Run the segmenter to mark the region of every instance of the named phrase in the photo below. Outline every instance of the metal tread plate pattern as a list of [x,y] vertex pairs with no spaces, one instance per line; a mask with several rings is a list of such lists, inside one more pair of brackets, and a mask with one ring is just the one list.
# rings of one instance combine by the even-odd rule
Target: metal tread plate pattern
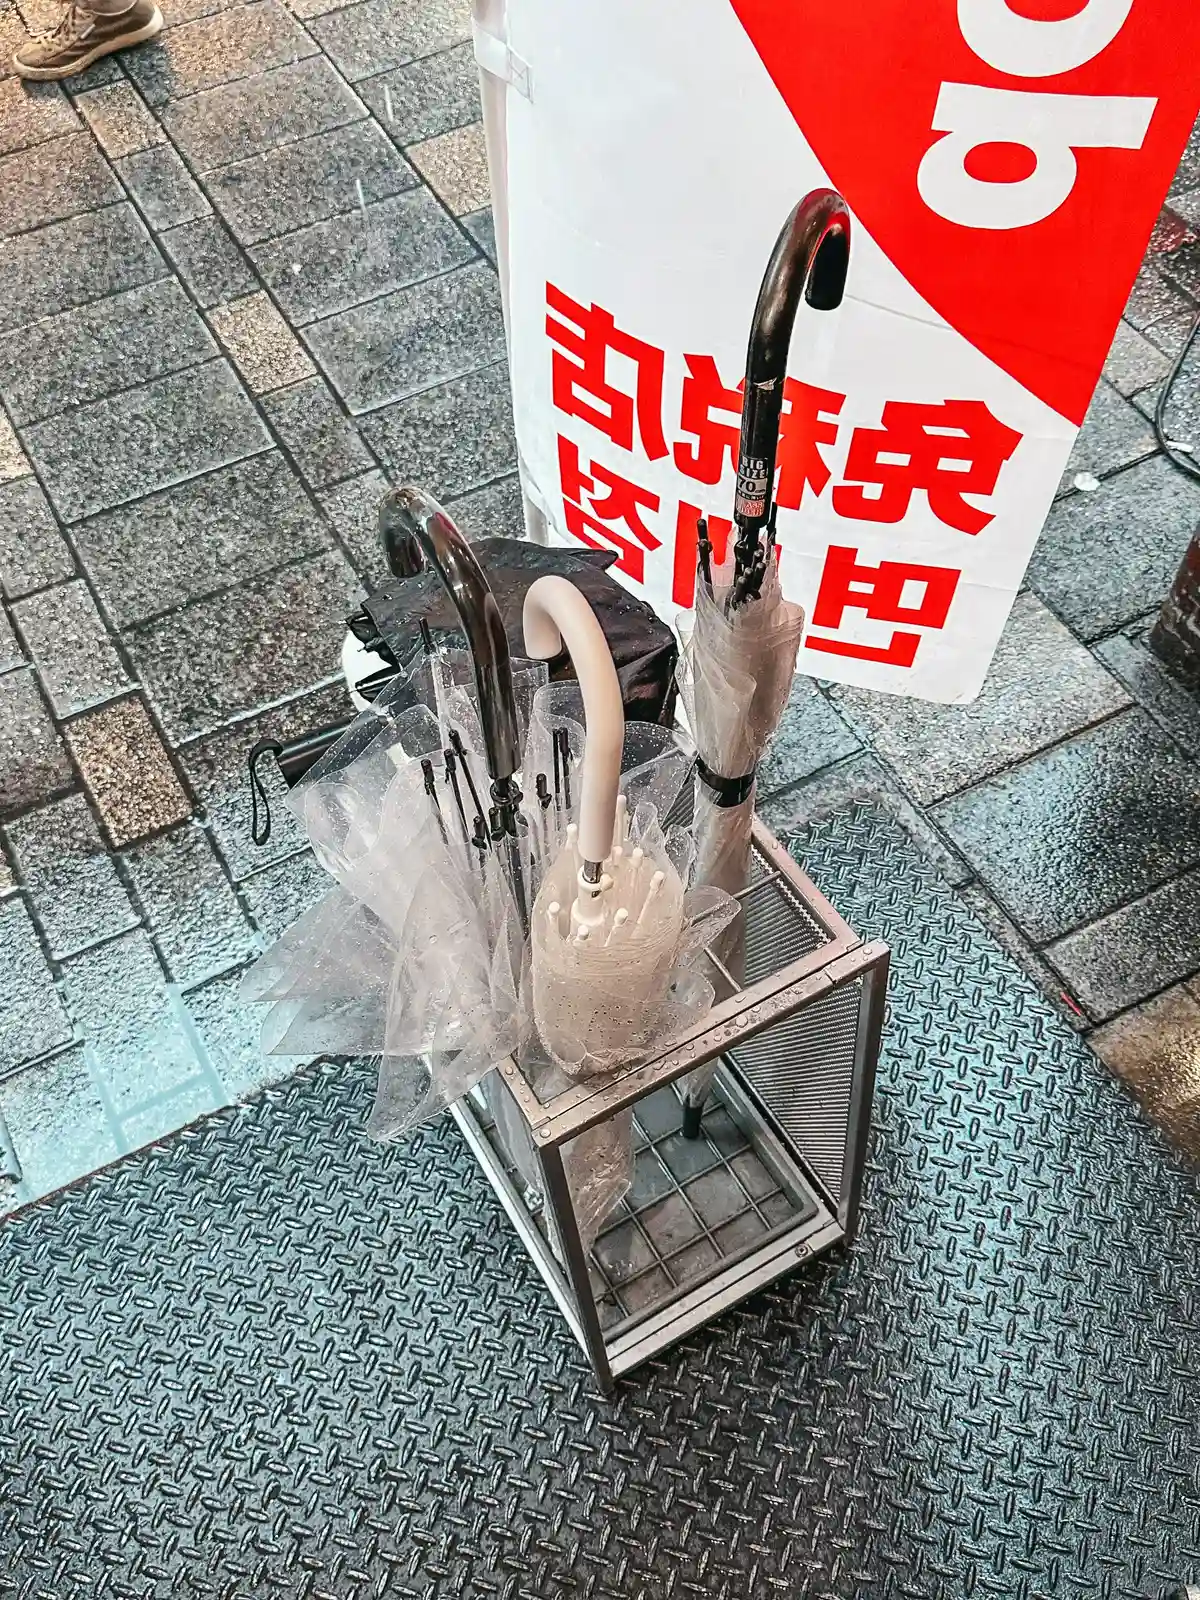
[[326,1066],[26,1211],[0,1232],[0,1595],[26,1600],[210,1597],[676,1597],[954,1600],[1147,1597],[1199,1567],[1200,1229],[1197,1183],[892,823],[861,810],[822,824],[803,844],[809,871],[856,927],[893,945],[893,987],[860,1238],[855,1248],[785,1280],[646,1366],[607,1402],[449,1120],[397,1149],[365,1140],[371,1073]]

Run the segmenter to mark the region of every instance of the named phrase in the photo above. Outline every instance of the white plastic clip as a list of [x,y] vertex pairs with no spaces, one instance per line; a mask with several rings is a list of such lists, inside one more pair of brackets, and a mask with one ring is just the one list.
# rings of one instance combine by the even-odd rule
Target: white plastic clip
[[475,58],[481,69],[509,84],[526,99],[532,101],[532,74],[529,64],[512,51],[505,40],[485,29],[476,18],[472,19],[472,28]]

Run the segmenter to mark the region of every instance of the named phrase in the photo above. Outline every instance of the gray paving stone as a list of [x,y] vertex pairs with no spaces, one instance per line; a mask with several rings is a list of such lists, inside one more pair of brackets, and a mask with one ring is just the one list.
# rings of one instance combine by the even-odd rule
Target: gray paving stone
[[1089,1043],[1107,1066],[1128,1086],[1153,1121],[1184,1151],[1194,1151],[1200,1132],[1200,1102],[1195,1093],[1195,1064],[1200,1055],[1200,1004],[1186,985],[1179,985],[1091,1033]]
[[105,154],[113,161],[165,142],[166,135],[161,125],[132,86],[125,79],[75,96],[75,105],[84,117]]
[[758,772],[758,795],[763,800],[841,760],[854,754],[861,748],[859,739],[809,677],[796,676],[778,729]]
[[73,575],[75,563],[42,490],[33,477],[25,476],[0,485],[0,587],[11,600]]
[[259,288],[258,279],[220,221],[213,215],[162,233],[159,239],[181,278],[203,310],[250,294]]
[[239,996],[240,973],[215,981],[187,995],[185,1001],[207,1053],[231,1098],[239,1100],[290,1077],[314,1058],[307,1056],[265,1055],[261,1049],[260,1036],[263,1008],[247,1005]]
[[1059,937],[1155,887],[1200,862],[1200,769],[1137,707],[1024,762],[1011,770],[937,806],[931,813],[1029,938],[1039,944]]
[[0,252],[0,334],[24,326],[36,320],[167,275],[167,269],[138,214],[128,203],[74,218],[6,241]]
[[336,10],[347,4],[355,3],[355,0],[287,0],[289,8],[297,18],[304,20]]
[[6,615],[0,611],[0,673],[4,673],[16,667],[24,665],[27,659]]
[[299,381],[314,373],[313,363],[266,292],[261,291],[213,309],[209,312],[209,322],[252,393],[260,395]]
[[316,18],[310,24],[311,31],[341,72],[352,82],[443,50],[470,39],[470,0],[368,0],[363,4],[350,6],[329,15]]
[[1067,993],[1061,977],[1031,947],[1025,937],[983,886],[978,881],[959,886],[958,892],[997,943],[1010,955],[1046,1001],[1065,1022],[1079,1033],[1089,1028],[1092,1019],[1079,1002],[1078,997]]
[[872,755],[863,753],[821,770],[805,782],[793,786],[764,801],[758,808],[765,823],[777,834],[801,833],[817,822],[854,804],[878,806],[902,825],[931,865],[955,886],[968,881],[972,872],[928,819],[917,810]]
[[358,185],[367,205],[415,187],[419,179],[373,120],[365,118],[213,171],[207,179],[209,191],[237,238],[246,245],[302,229],[358,207]]
[[1145,337],[1172,362],[1177,358],[1190,332],[1195,320],[1194,311],[1169,317],[1147,328]]
[[79,130],[79,120],[60,86],[54,83],[31,83],[12,77],[0,83],[0,156],[4,156]]
[[1194,311],[1194,307],[1188,297],[1178,287],[1163,276],[1156,259],[1146,261],[1137,276],[1125,307],[1124,316],[1137,330],[1144,332],[1170,318]]
[[331,553],[310,559],[192,605],[176,615],[129,632],[128,644],[173,741],[208,732],[235,717],[288,697],[333,677],[339,670],[346,615],[353,609],[358,591],[354,576],[340,555]]
[[121,200],[124,193],[89,133],[79,132],[0,159],[0,194],[5,200],[0,215],[0,238],[29,231]]
[[176,280],[165,279],[50,317],[36,325],[36,331],[0,337],[0,390],[15,421],[23,426],[206,360],[218,353],[216,343]]
[[[1164,430],[1168,439],[1188,444],[1200,454],[1200,340],[1196,340],[1191,347],[1175,380],[1163,414]],[[1163,383],[1158,383],[1138,393],[1135,403],[1149,421],[1154,417],[1163,387]]]
[[74,776],[31,669],[19,669],[0,675],[0,816],[40,804],[74,787]]
[[64,962],[61,976],[70,1012],[87,1047],[89,1064],[101,1083],[117,1116],[123,1116],[197,1075],[201,1067],[190,1041],[182,1006],[168,993],[166,980],[145,933],[138,930]]
[[15,604],[13,613],[31,651],[46,692],[56,715],[63,718],[119,694],[128,684],[127,676],[86,584],[79,578],[41,592]]
[[1173,212],[1182,219],[1193,230],[1200,230],[1200,188],[1172,191],[1170,204]]
[[170,28],[224,11],[245,3],[247,0],[162,0],[160,7],[164,21],[164,26]]
[[32,470],[7,416],[0,409],[0,484],[6,483],[26,475]]
[[459,220],[474,239],[483,253],[494,266],[497,264],[497,245],[493,212],[490,206],[464,216]]
[[465,43],[360,82],[357,89],[388,133],[401,146],[427,139],[479,120],[482,115],[478,70],[472,45]]
[[1104,376],[1122,395],[1128,397],[1165,377],[1171,363],[1158,347],[1123,319],[1118,326],[1104,369]]
[[229,1098],[213,1072],[203,1070],[152,1102],[121,1117],[118,1122],[120,1140],[125,1150],[134,1151],[151,1144],[160,1143],[179,1130],[195,1123],[229,1103]]
[[407,152],[409,160],[455,217],[477,212],[490,204],[491,194],[484,129],[481,121],[448,132],[409,147]]
[[1200,128],[1194,127],[1182,155],[1170,187],[1169,194],[1173,210],[1175,200],[1180,192],[1185,192],[1200,185]]
[[490,267],[478,262],[319,322],[306,331],[309,346],[353,415],[369,411],[495,363],[506,355],[498,280]]
[[0,990],[5,996],[4,1027],[0,1029],[0,1071],[5,1071],[70,1042],[74,1034],[42,952],[27,906],[17,896],[0,904]]
[[366,116],[366,108],[323,56],[317,56],[185,99],[165,109],[164,120],[173,140],[197,171],[204,172],[250,157],[289,142],[349,123]]
[[125,68],[151,105],[156,106],[288,64],[316,53],[317,46],[277,0],[259,0],[168,29],[148,50],[130,52],[125,58]]
[[108,85],[121,79],[122,75],[119,61],[115,54],[95,62],[71,79],[70,95],[73,99],[76,94]]
[[184,987],[190,987],[241,964],[256,952],[260,944],[216,855],[205,830],[193,823],[153,839],[130,853],[126,858],[143,908],[170,977]]
[[516,538],[525,538],[524,508],[519,477],[515,473],[446,502],[447,508],[461,531],[470,539],[475,540],[494,535]]
[[157,231],[171,228],[209,214],[212,208],[172,145],[164,143],[128,156],[115,163],[118,173],[151,227]]
[[322,380],[315,377],[307,381],[281,390],[265,398],[263,404],[269,423],[289,452],[307,483],[315,489],[324,488],[372,468],[373,459],[356,430],[345,418],[335,398]]
[[191,816],[192,808],[160,736],[140,698],[134,697],[86,713],[67,725],[66,739],[114,848],[119,848]]
[[23,1181],[19,1192],[24,1202],[55,1192],[84,1173],[94,1172],[117,1158],[119,1149],[95,1083],[88,1070],[84,1049],[78,1046],[48,1061],[40,1062],[0,1082],[0,1113],[6,1122],[22,1167]]
[[419,483],[443,501],[455,498],[516,469],[516,454],[507,364],[501,362],[417,394],[363,418],[359,428],[392,479]]
[[427,189],[420,188],[356,210],[251,248],[248,255],[292,322],[298,326],[340,312],[390,291],[442,273],[470,258],[470,246]]
[[1175,982],[1200,972],[1200,873],[1192,872],[1050,945],[1045,954],[1096,1020],[1104,1021]]
[[1137,701],[1192,755],[1200,756],[1200,699],[1171,674],[1148,647],[1143,637],[1117,634],[1095,646],[1094,652],[1125,685]]
[[388,576],[378,536],[378,505],[390,482],[381,472],[373,471],[319,494],[318,498],[356,570],[374,587]]
[[1060,492],[1071,491],[1077,474],[1088,473],[1103,478],[1155,452],[1159,448],[1153,430],[1139,410],[1122,397],[1111,385],[1102,380],[1097,387],[1081,430],[1075,442],[1060,484]]
[[1156,263],[1163,278],[1171,285],[1179,290],[1193,303],[1200,301],[1200,242],[1193,240],[1177,250],[1158,258]]
[[27,443],[58,512],[69,522],[147,494],[266,449],[270,441],[258,416],[226,361],[213,361],[78,409],[68,430],[55,422],[37,424],[27,431]]
[[330,541],[321,520],[283,456],[274,450],[180,485],[137,503],[79,524],[76,533],[78,548],[114,622],[121,628],[148,620],[183,604],[322,548]]
[[1071,495],[1054,504],[1028,570],[1028,584],[1078,634],[1090,641],[1161,604],[1200,516],[1200,485],[1181,474],[1160,455],[1118,474],[1093,493]]
[[333,887],[333,881],[318,863],[310,850],[304,850],[244,880],[240,888],[254,922],[267,941],[274,941]]
[[6,831],[13,856],[31,899],[52,955],[59,960],[137,925],[138,918],[112,859],[108,854],[86,799],[78,793],[11,822]]
[[850,721],[858,725],[877,752],[896,770],[908,792],[924,805],[940,799],[1106,717],[1130,702],[1128,694],[1032,593],[1018,595],[980,696],[968,705],[952,706],[846,688],[834,688],[833,699]]
[[261,739],[283,742],[344,721],[353,714],[344,682],[336,682],[268,712],[192,742],[181,749],[180,760],[204,810],[217,845],[235,879],[242,879],[301,849],[307,842],[296,820],[285,804],[287,790],[273,762],[265,761],[260,770],[269,799],[272,826],[268,843],[257,847],[251,840],[247,758],[254,745]]

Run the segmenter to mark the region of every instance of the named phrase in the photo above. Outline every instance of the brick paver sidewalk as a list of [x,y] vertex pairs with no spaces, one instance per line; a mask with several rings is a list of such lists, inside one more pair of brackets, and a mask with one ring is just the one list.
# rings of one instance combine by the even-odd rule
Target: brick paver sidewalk
[[[416,478],[449,502],[468,531],[519,532],[520,511],[467,0],[258,0],[221,9],[217,0],[167,0],[161,38],[62,86],[21,84],[6,67],[24,26],[11,8],[0,29],[0,627],[0,1106],[25,1177],[0,1192],[1,1212],[254,1089],[296,1063],[264,1060],[235,989],[243,967],[318,891],[320,875],[283,814],[267,850],[250,845],[243,760],[258,737],[291,735],[342,714],[338,659],[344,617],[361,586],[379,573],[373,511],[385,482]],[[1200,513],[1200,489],[1158,456],[1147,415],[1200,299],[1200,141],[1192,142],[1058,502],[982,700],[959,711],[799,684],[765,781],[772,823],[801,822],[864,795],[896,812],[1038,983],[1132,1076],[1145,1068],[1148,1036],[1200,1037],[1200,707],[1156,667],[1141,638]],[[1185,374],[1172,431],[1200,443],[1195,381]],[[1085,470],[1102,481],[1090,494],[1070,487]]]

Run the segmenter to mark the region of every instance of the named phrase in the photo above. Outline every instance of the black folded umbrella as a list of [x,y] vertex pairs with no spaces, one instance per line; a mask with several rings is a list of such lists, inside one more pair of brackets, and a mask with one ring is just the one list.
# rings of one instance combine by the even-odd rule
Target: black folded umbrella
[[[676,650],[675,636],[646,603],[637,599],[607,574],[616,553],[554,548],[498,536],[475,541],[472,548],[484,569],[504,619],[512,655],[523,655],[522,610],[527,589],[547,573],[565,576],[586,596],[601,625],[618,670],[627,720],[670,723],[674,714]],[[407,664],[421,648],[454,647],[459,641],[458,617],[436,575],[424,572],[391,580],[370,595],[348,624],[362,644],[393,666]],[[552,682],[574,678],[569,656],[565,651],[548,665]]]
[[[674,635],[647,604],[629,593],[606,571],[617,558],[614,552],[562,549],[494,535],[472,544],[500,607],[513,656],[524,654],[522,616],[525,594],[535,580],[550,573],[566,577],[585,595],[601,624],[618,671],[627,720],[670,725],[674,718],[678,648]],[[380,511],[384,542],[393,576],[371,594],[348,620],[349,629],[364,647],[379,658],[379,669],[355,687],[370,701],[421,653],[462,643],[458,617],[436,574],[417,569],[408,552],[399,552],[387,545],[387,496]],[[252,835],[256,843],[265,843],[271,829],[266,795],[257,771],[259,760],[273,754],[286,783],[293,786],[342,735],[353,719],[353,714],[340,723],[320,729],[284,745],[261,740],[249,755],[252,807]],[[575,677],[566,651],[548,664],[552,681]]]

